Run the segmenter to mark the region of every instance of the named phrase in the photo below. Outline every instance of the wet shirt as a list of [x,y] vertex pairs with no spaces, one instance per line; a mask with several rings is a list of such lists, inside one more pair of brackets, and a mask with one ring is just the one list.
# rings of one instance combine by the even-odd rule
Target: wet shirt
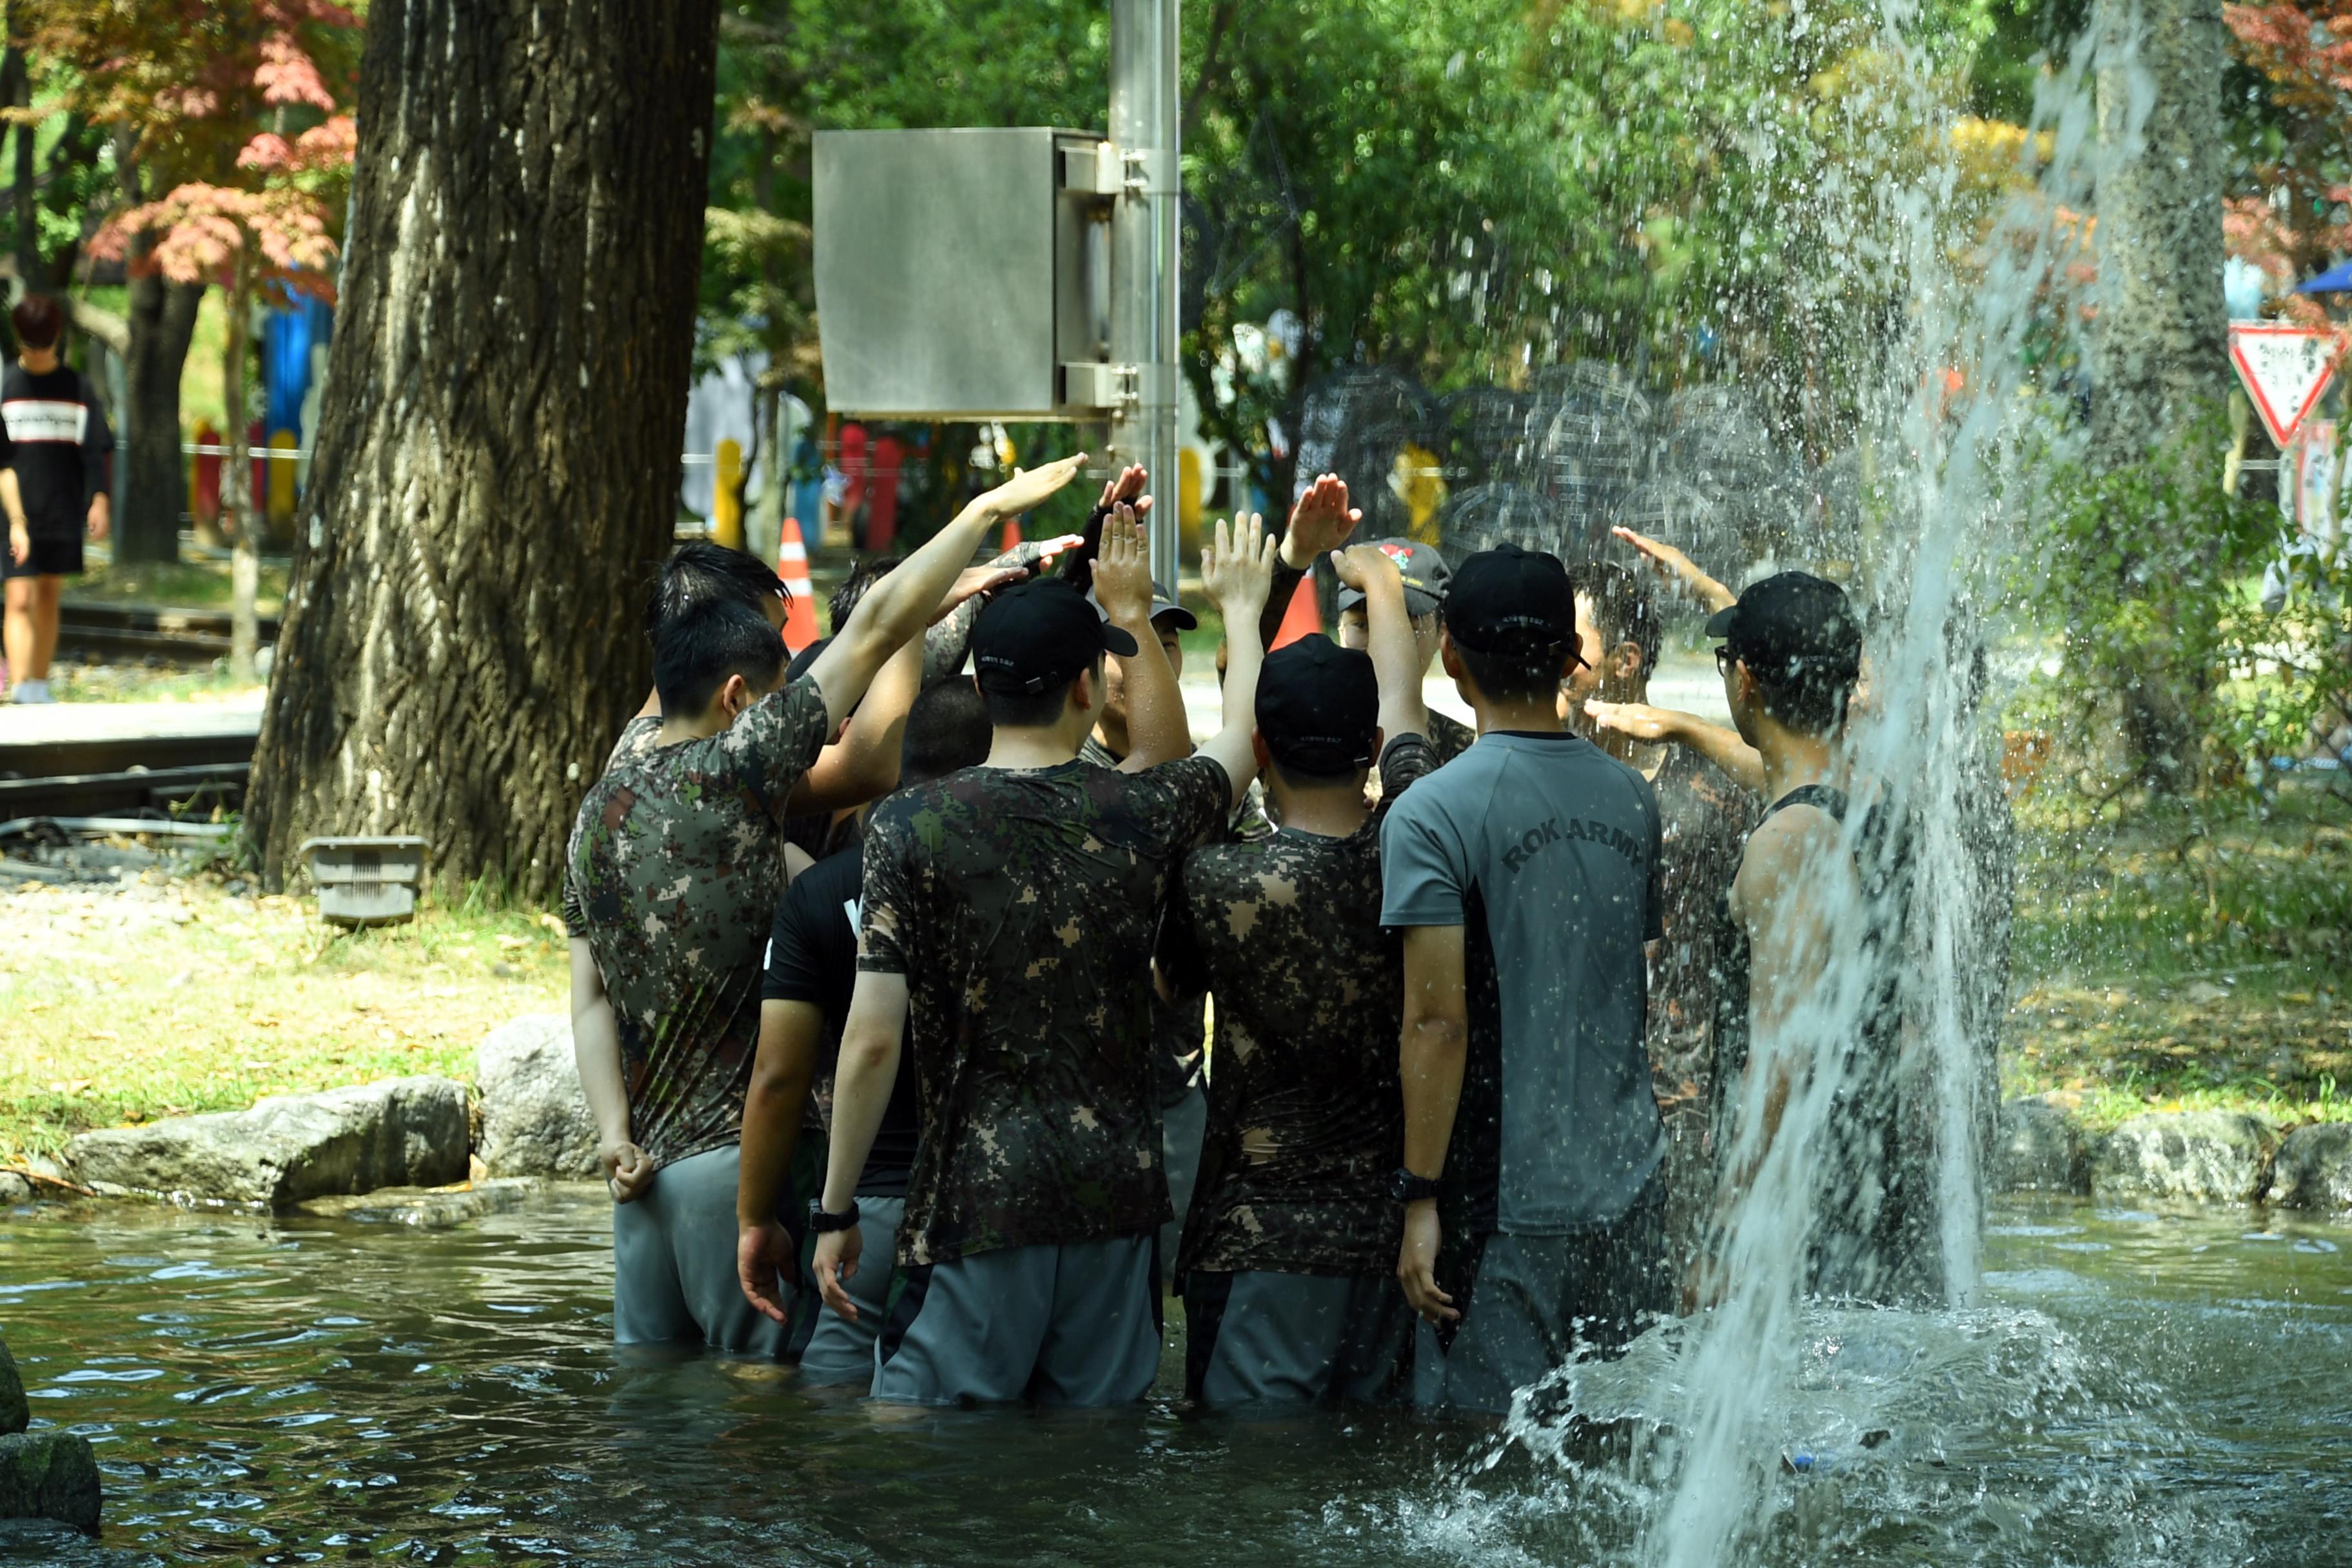
[[1178,1268],[1384,1276],[1395,1267],[1402,1212],[1388,1200],[1388,1180],[1402,1157],[1402,1110],[1396,1068],[1402,992],[1401,937],[1381,925],[1381,819],[1409,786],[1438,766],[1434,752],[1422,736],[1403,736],[1381,757],[1381,805],[1357,833],[1341,838],[1285,829],[1265,839],[1202,847],[1188,858],[1160,947],[1163,965],[1182,992],[1205,988],[1214,995],[1216,1033],[1201,1165]]
[[1465,926],[1471,1035],[1463,1104],[1443,1180],[1467,1202],[1461,1222],[1524,1236],[1567,1234],[1616,1221],[1643,1193],[1664,1148],[1645,1051],[1647,983],[1643,942],[1660,934],[1659,815],[1654,791],[1637,772],[1575,735],[1494,731],[1420,784],[1388,815],[1382,832],[1383,921],[1392,926]]
[[19,364],[11,366],[0,379],[0,467],[16,470],[28,535],[47,539],[79,537],[91,500],[106,487],[108,457],[114,444],[101,405],[85,377],[67,366],[35,374]]
[[736,1142],[756,1047],[763,942],[785,885],[780,833],[790,795],[828,735],[825,702],[814,682],[803,680],[755,701],[727,730],[705,739],[641,746],[622,758],[586,792],[567,850],[566,931],[589,942],[616,1020],[634,1141],[660,1164]]
[[1467,752],[1478,738],[1475,729],[1433,710],[1427,712],[1428,740],[1440,765],[1449,763]]
[[899,1241],[899,1261],[919,1268],[1005,1247],[1078,1242],[1148,1232],[1171,1217],[1157,1110],[1149,953],[1181,855],[1218,825],[1231,802],[1231,785],[1221,763],[1197,755],[1127,775],[1080,760],[1036,770],[974,768],[893,795],[868,816],[859,970],[906,975],[911,998],[907,1040],[915,1065],[922,1129]]
[[[822,1114],[821,1125],[830,1130],[832,1087],[837,1068],[840,1037],[854,993],[863,879],[863,847],[854,846],[814,865],[795,879],[777,906],[768,944],[762,1000],[802,1002],[815,1006],[824,1018],[823,1050],[812,1095]],[[903,1061],[856,1190],[856,1196],[903,1197],[913,1163],[919,1129],[913,1070]]]

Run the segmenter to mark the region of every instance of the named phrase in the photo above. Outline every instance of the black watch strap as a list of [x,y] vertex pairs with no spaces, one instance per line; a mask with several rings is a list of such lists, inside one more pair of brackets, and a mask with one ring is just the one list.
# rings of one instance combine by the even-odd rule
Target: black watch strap
[[1418,1175],[1402,1165],[1392,1173],[1390,1184],[1390,1197],[1393,1203],[1409,1204],[1432,1199],[1438,1195],[1439,1184],[1437,1179]]
[[812,1200],[809,1208],[809,1228],[814,1234],[825,1234],[847,1230],[858,1225],[861,1216],[857,1204],[854,1199],[845,1213],[836,1214],[825,1211],[821,1199]]

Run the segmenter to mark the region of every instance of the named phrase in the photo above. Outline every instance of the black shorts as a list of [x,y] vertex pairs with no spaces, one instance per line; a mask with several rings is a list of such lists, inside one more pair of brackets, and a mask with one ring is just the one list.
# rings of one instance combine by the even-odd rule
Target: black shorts
[[47,575],[79,575],[85,571],[83,538],[79,534],[58,536],[33,535],[29,538],[30,552],[22,563],[15,559],[13,551],[0,543],[0,557],[5,558],[5,579]]

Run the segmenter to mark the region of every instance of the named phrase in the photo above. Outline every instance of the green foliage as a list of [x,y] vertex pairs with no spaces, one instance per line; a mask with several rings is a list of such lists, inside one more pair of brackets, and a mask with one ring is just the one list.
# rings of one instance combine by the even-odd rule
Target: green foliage
[[[2200,780],[2209,789],[2264,788],[2275,758],[2302,759],[2342,722],[2352,696],[2352,561],[2305,552],[2288,559],[2284,597],[2265,608],[2263,576],[2288,551],[2290,525],[2272,501],[2242,500],[2222,489],[2226,435],[2212,419],[2137,463],[2104,469],[2045,448],[2028,463],[2044,483],[2026,528],[2040,552],[2022,560],[2013,585],[2019,605],[2051,643],[2055,663],[2041,666],[2022,700],[2020,715],[2053,727],[2091,795],[2108,797],[2138,782],[2172,789]],[[2194,753],[2179,759],[2164,754],[2165,735],[2187,737]]]

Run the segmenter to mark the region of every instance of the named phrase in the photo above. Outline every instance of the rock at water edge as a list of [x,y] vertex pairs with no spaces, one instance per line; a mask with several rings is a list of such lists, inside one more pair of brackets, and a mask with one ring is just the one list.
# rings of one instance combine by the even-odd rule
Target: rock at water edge
[[2287,1135],[2277,1154],[2268,1201],[2275,1205],[2310,1209],[2339,1210],[2352,1207],[2352,1123],[2324,1123],[2298,1128]]
[[2258,1199],[2265,1184],[2269,1158],[2278,1136],[2266,1122],[2245,1113],[2217,1111],[2149,1113],[2126,1121],[2101,1142],[2093,1161],[2092,1185],[2096,1195],[2244,1204]]
[[2028,1098],[2010,1100],[2000,1107],[1992,1168],[1998,1186],[2003,1190],[2080,1193],[2087,1187],[2087,1169],[2081,1127],[2070,1114],[2041,1099]]
[[545,1184],[536,1179],[494,1179],[446,1189],[386,1188],[366,1194],[337,1196],[310,1200],[299,1205],[300,1212],[319,1217],[406,1225],[424,1229],[442,1229],[491,1215],[513,1212],[545,1189]]
[[54,1428],[0,1436],[0,1518],[35,1518],[57,1521],[92,1533],[99,1529],[100,1506],[100,1475],[88,1438]]
[[521,1016],[492,1031],[478,1046],[476,1084],[482,1103],[478,1153],[489,1176],[588,1179],[598,1174],[596,1130],[577,1072],[569,1018],[559,1013]]
[[30,1201],[34,1194],[32,1184],[23,1175],[15,1171],[0,1171],[0,1205],[16,1205]]
[[440,1186],[465,1179],[467,1155],[467,1092],[454,1079],[422,1076],[388,1079],[309,1095],[266,1098],[247,1110],[168,1119],[132,1128],[107,1129],[78,1135],[68,1146],[67,1162],[79,1181],[141,1192],[284,1207],[311,1197],[371,1191],[386,1185]]
[[29,1423],[29,1405],[19,1373],[4,1341],[0,1342],[0,1436],[24,1431]]

